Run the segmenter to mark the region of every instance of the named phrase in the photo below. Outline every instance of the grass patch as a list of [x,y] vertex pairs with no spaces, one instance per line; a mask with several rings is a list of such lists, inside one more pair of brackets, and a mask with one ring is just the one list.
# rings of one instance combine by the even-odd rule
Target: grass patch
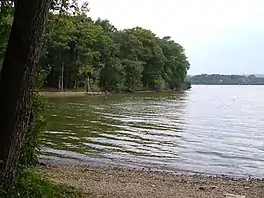
[[0,192],[0,197],[13,198],[81,198],[88,197],[88,196],[73,187],[61,184],[56,184],[52,182],[47,178],[45,176],[38,173],[30,169],[26,169],[28,170],[23,171],[19,178],[18,182],[16,184],[8,195],[6,193]]

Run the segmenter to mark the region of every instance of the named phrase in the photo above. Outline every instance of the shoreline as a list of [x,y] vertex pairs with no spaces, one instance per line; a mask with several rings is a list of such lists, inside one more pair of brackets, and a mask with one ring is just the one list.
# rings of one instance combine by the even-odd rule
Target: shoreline
[[62,166],[79,167],[85,167],[89,166],[89,167],[102,169],[109,168],[114,169],[133,170],[144,171],[160,173],[164,173],[178,175],[195,176],[199,176],[207,178],[216,178],[234,180],[238,180],[259,181],[263,181],[264,183],[264,177],[259,177],[250,175],[240,174],[241,175],[235,174],[214,173],[204,172],[200,172],[182,169],[167,170],[165,169],[154,167],[151,168],[149,167],[138,165],[130,165],[110,164],[107,162],[102,163],[102,162],[91,160],[93,161],[85,162],[79,161],[75,159],[71,158],[63,158],[52,156],[41,155],[39,159],[39,164],[48,165]]
[[63,91],[59,90],[44,90],[40,92],[40,95],[46,97],[70,97],[77,96],[75,97],[88,96],[104,96],[114,94],[125,94],[142,93],[156,93],[169,92],[174,93],[172,92],[178,93],[184,91],[188,91],[186,90],[177,90],[179,91],[171,90],[163,90],[159,91],[149,90],[136,91],[130,92],[103,92],[99,91],[93,92],[89,92],[77,90],[67,90]]
[[242,178],[233,178],[217,176],[209,176],[198,174],[188,174],[188,172],[175,173],[169,172],[153,171],[149,169],[124,168],[114,167],[101,167],[73,165],[63,165],[51,163],[42,163],[36,169],[50,177],[53,182],[67,184],[78,188],[84,192],[89,194],[93,197],[164,197],[187,198],[199,197],[202,198],[220,197],[227,198],[258,198],[263,196],[264,192],[264,179]]
[[105,92],[92,92],[78,91],[74,92],[76,91],[64,91],[66,92],[60,91],[43,91],[39,93],[41,94],[39,95],[46,97],[73,97],[80,96],[78,97],[85,96],[101,96],[108,95],[111,93]]

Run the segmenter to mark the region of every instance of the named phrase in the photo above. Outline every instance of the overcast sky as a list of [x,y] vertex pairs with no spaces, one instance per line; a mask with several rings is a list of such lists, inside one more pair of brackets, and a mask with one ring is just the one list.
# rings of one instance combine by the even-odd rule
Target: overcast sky
[[130,28],[138,26],[151,30],[159,36],[171,36],[172,39],[184,46],[187,55],[191,64],[191,68],[188,74],[212,73],[235,74],[264,73],[264,0],[89,0],[90,10],[89,16],[95,19],[100,18],[108,20],[119,29]]

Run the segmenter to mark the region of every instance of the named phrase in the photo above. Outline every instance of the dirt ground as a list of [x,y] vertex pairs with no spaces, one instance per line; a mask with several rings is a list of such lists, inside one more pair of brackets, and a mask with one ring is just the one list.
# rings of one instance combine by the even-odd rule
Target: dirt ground
[[264,181],[256,180],[208,177],[199,175],[175,174],[171,173],[155,172],[143,170],[110,168],[104,168],[72,166],[54,165],[44,165],[37,169],[50,177],[53,181],[70,185],[78,188],[91,196],[88,197],[121,198],[136,198],[140,197],[145,198],[153,198],[157,197],[164,198],[233,198],[264,198]]

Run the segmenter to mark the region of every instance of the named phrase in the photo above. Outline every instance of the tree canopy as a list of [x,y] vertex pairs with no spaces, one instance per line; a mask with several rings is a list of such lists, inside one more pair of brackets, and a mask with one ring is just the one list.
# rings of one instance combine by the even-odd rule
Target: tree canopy
[[[45,40],[43,49],[39,64],[39,68],[41,72],[46,78],[44,86],[50,88],[69,89],[86,87],[87,91],[113,91],[117,92],[121,91],[182,89],[185,85],[187,71],[190,65],[185,54],[184,48],[169,37],[159,38],[152,31],[139,27],[129,29],[119,30],[109,21],[100,19],[92,20],[89,16],[87,3],[79,8],[74,0],[68,5],[66,0],[64,11],[58,6],[54,0],[53,10],[48,17],[48,21],[46,25]],[[0,22],[1,31],[0,46],[0,62],[5,48],[12,19],[11,14],[7,15]],[[69,9],[74,6],[74,9]],[[60,9],[60,12],[55,11]]]

